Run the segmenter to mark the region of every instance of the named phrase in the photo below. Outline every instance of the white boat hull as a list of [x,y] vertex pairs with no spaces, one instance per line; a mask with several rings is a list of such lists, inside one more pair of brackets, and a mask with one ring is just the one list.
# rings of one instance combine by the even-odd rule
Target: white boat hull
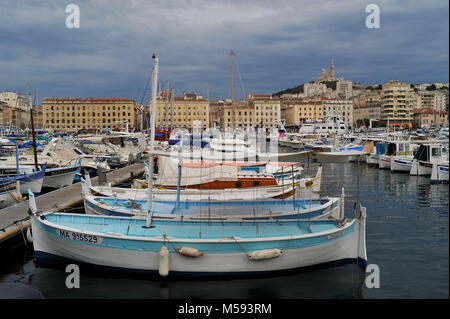
[[[79,230],[78,233],[86,238],[101,238],[102,242],[94,245],[84,241],[67,238],[61,235],[60,230],[73,234],[76,229],[66,228],[59,226],[51,227],[51,223],[44,224],[36,217],[32,218],[33,245],[38,263],[47,264],[65,264],[72,262],[97,266],[108,269],[144,272],[157,274],[160,270],[160,247],[165,246],[169,251],[169,274],[187,276],[214,275],[243,275],[271,273],[293,270],[301,268],[346,262],[360,262],[365,266],[367,258],[365,239],[365,216],[358,220],[356,219],[347,223],[341,230],[325,233],[321,236],[311,235],[321,240],[322,244],[303,248],[300,240],[281,240],[274,239],[272,243],[266,241],[265,246],[271,246],[280,248],[287,247],[278,258],[259,260],[251,260],[247,254],[252,252],[259,241],[226,238],[219,240],[197,240],[156,237],[143,239],[136,237],[92,232]],[[176,252],[173,247],[188,246],[193,247],[200,245],[205,255],[197,257],[187,257]],[[118,248],[118,246],[127,247],[127,243],[134,245],[141,242],[144,247],[152,248],[135,249]]]
[[43,178],[40,178],[40,179],[28,182],[21,182],[20,185],[20,190],[22,195],[28,194],[28,189],[29,189],[35,194],[40,194],[42,189],[43,183]]
[[448,184],[449,182],[449,167],[448,165],[434,164],[433,166],[432,173],[430,181],[431,184],[438,184],[436,183]]
[[391,167],[391,157],[383,155],[380,155],[379,160],[379,168],[382,169],[390,169]]
[[391,160],[391,171],[396,172],[409,172],[411,171],[412,163],[412,159],[404,158],[399,158],[393,157]]
[[418,175],[421,176],[431,176],[432,172],[432,165],[431,163],[419,161],[418,164]]
[[55,188],[59,188],[67,186],[72,185],[77,171],[78,167],[71,167],[69,168],[51,169],[47,169],[46,174],[44,178],[43,185],[45,187]]

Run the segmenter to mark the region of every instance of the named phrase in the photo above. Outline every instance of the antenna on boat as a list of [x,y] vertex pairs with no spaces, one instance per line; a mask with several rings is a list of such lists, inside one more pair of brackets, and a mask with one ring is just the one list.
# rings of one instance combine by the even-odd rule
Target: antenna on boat
[[156,104],[157,83],[158,75],[159,59],[157,58],[155,52],[151,55],[154,60],[154,68],[152,74],[152,108],[149,113],[150,119],[150,146],[149,167],[148,194],[147,215],[146,224],[143,228],[148,228],[155,227],[152,224],[152,214],[153,216],[152,207],[152,196],[153,180],[153,176],[154,158],[153,160],[154,152],[155,126]]

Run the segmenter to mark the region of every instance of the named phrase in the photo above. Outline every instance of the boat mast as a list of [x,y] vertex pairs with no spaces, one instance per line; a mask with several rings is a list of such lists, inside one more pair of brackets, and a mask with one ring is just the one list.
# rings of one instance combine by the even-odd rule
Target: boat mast
[[233,61],[234,53],[231,49],[230,53],[231,67],[231,97],[232,115],[232,128],[235,129],[236,125],[236,119],[234,99],[234,85],[233,66]]
[[[36,143],[34,127],[33,112],[33,110],[31,96],[29,96],[30,110],[30,117],[32,134],[33,144],[34,160],[36,171],[38,171],[39,170],[38,163],[36,147]],[[37,91],[36,93],[36,99],[37,97]]]
[[156,106],[156,100],[157,86],[159,59],[157,58],[155,53],[153,53],[152,57],[154,60],[154,68],[152,74],[152,107],[149,113],[150,119],[150,147],[149,168],[148,195],[147,216],[145,229],[152,227],[152,194],[153,180],[153,176],[154,158],[153,160],[154,152],[155,124]]

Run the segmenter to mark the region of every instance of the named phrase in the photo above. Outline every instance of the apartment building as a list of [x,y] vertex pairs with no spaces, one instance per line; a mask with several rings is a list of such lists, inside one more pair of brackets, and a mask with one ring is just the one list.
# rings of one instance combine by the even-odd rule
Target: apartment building
[[30,112],[29,99],[25,96],[19,93],[5,91],[0,93],[0,100],[3,104],[2,113],[2,121],[0,122],[0,126],[13,126],[24,129],[26,127],[27,127],[30,121]]
[[44,98],[42,104],[43,120],[43,124],[45,128],[62,132],[75,132],[81,129],[110,130],[130,131],[134,129],[138,130],[142,129],[141,125],[142,121],[142,106],[137,103],[133,100],[124,98],[107,98],[103,99],[83,98]]
[[390,80],[382,86],[381,103],[381,120],[388,122],[391,128],[394,124],[407,124],[412,122],[412,101],[413,97],[412,93],[413,91],[409,83],[401,83],[397,81]]
[[437,126],[442,125],[448,125],[448,112],[444,111],[440,111],[430,108],[419,108],[421,109],[416,109],[412,111],[413,117],[413,126],[416,128],[420,128],[424,126],[428,126],[435,125]]
[[336,117],[350,126],[353,126],[354,121],[353,112],[353,100],[344,98],[330,98],[322,97],[321,101],[323,108],[323,115],[326,119],[326,117]]
[[[194,127],[194,123],[198,123],[201,122],[201,128],[206,130],[210,125],[210,109],[209,111],[210,101],[195,93],[189,93],[183,92],[183,97],[177,97],[171,92],[162,92],[157,96],[156,105],[156,127],[164,129],[173,128],[184,128],[192,130]],[[150,99],[149,103],[151,106],[152,102]]]
[[282,119],[286,126],[296,126],[300,125],[305,122],[311,120],[323,120],[324,116],[323,105],[321,100],[299,100],[288,100],[284,101],[282,108]]
[[248,94],[246,98],[246,103],[249,107],[254,109],[253,122],[254,127],[262,128],[266,128],[277,127],[281,120],[281,110],[280,99],[267,94]]

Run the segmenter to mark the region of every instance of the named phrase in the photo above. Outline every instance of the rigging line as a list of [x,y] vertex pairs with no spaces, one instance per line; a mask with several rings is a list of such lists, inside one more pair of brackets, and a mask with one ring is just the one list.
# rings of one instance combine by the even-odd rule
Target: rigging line
[[145,86],[143,95],[141,99],[141,102],[139,103],[143,104],[143,102],[147,93],[147,91],[149,86],[150,80],[150,76],[147,80],[146,86]]
[[239,67],[237,62],[235,62],[237,68],[238,74],[240,81],[241,86],[243,93],[244,99],[246,95],[246,94],[242,79],[240,73]]

